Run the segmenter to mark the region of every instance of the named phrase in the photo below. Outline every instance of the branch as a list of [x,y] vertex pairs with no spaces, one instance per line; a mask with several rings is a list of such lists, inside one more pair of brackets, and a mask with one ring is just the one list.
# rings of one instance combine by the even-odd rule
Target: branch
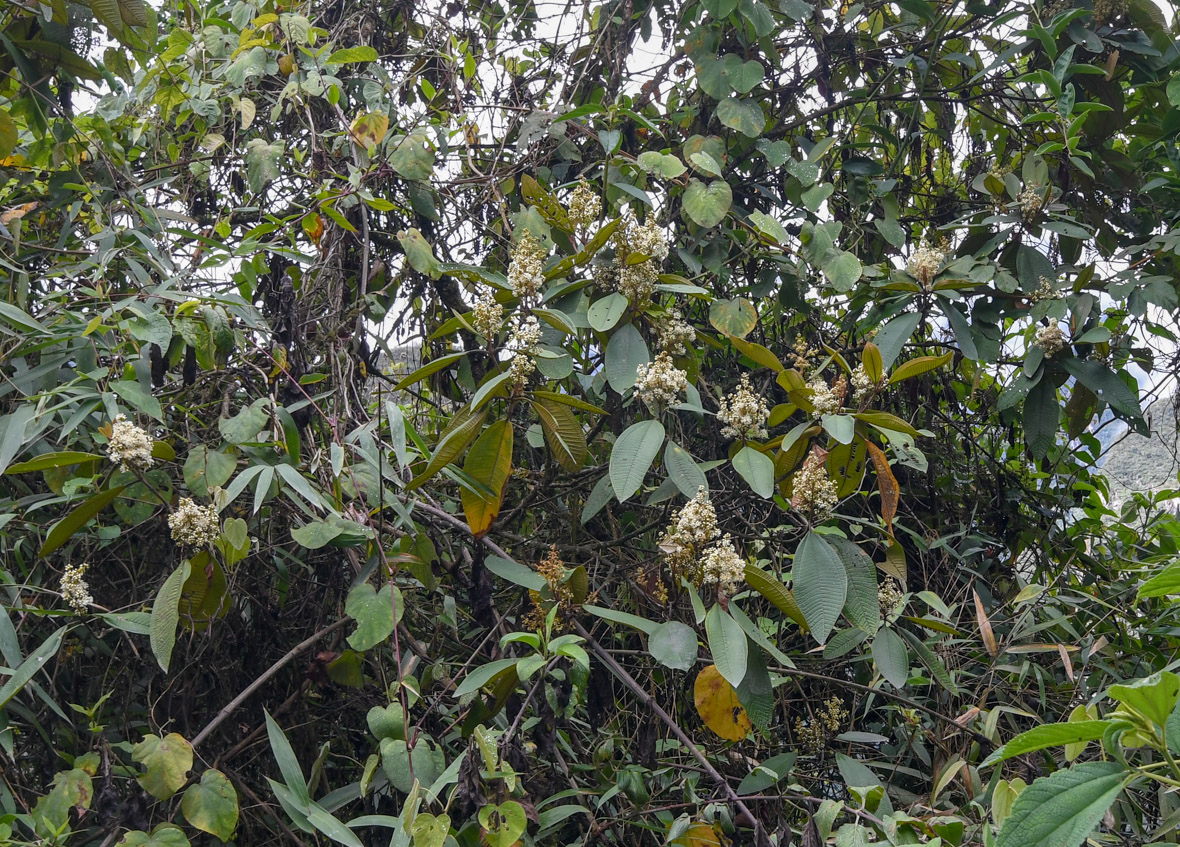
[[760,822],[751,812],[743,800],[730,785],[724,776],[710,763],[705,755],[675,721],[656,701],[593,637],[579,622],[575,621],[573,625],[578,634],[584,639],[594,653],[604,662],[614,675],[630,689],[677,737],[710,776],[719,786],[729,800],[749,822],[755,830],[756,843],[762,844],[765,836]]
[[195,748],[204,740],[247,699],[261,687],[281,669],[302,652],[309,648],[326,635],[345,625],[349,619],[345,617],[326,627],[298,644],[265,671],[223,708],[198,734],[190,744]]

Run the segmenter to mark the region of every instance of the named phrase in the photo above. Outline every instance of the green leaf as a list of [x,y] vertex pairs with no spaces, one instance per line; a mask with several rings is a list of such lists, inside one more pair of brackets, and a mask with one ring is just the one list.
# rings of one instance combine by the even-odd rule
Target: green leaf
[[[19,664],[0,688],[0,710],[3,710],[6,706],[40,670],[53,667],[49,660],[56,655],[65,634],[69,627],[63,626],[54,632],[35,650]],[[21,655],[17,651],[14,659],[19,659]],[[8,621],[6,615],[3,620]]]
[[399,174],[407,179],[421,181],[428,180],[433,174],[435,158],[426,135],[418,130],[400,139],[390,154],[389,159],[390,164]]
[[1137,420],[1142,418],[1143,414],[1137,394],[1116,373],[1096,360],[1085,360],[1069,357],[1061,361],[1062,367],[1093,392],[1096,397],[1124,415]]
[[124,400],[137,410],[149,415],[159,421],[164,421],[163,411],[159,400],[141,386],[136,380],[120,380],[110,383],[110,388]]
[[415,384],[430,375],[443,369],[467,355],[464,351],[441,356],[424,365],[402,379],[394,387],[393,391],[401,391],[410,386]]
[[687,169],[680,159],[673,155],[654,151],[645,151],[638,156],[636,162],[639,167],[648,173],[668,179],[674,179],[684,174]]
[[527,828],[527,817],[523,806],[516,801],[510,800],[498,805],[486,805],[481,808],[478,815],[479,824],[485,829],[484,837],[489,847],[513,847]]
[[1039,726],[1019,734],[1002,746],[994,751],[981,763],[981,768],[994,765],[1014,757],[1048,748],[1101,739],[1112,721],[1106,720],[1087,720],[1067,723],[1056,723]]
[[546,585],[545,579],[533,569],[514,561],[495,556],[488,556],[485,560],[485,565],[489,571],[508,581],[534,591],[541,591]]
[[685,215],[693,222],[707,229],[717,226],[724,220],[732,205],[732,191],[726,182],[717,179],[707,184],[692,178],[683,196],[683,207]]
[[757,312],[753,304],[745,298],[739,297],[728,300],[720,299],[715,300],[710,304],[709,315],[709,323],[720,332],[733,338],[742,339],[752,331],[757,324],[758,319]]
[[145,772],[137,776],[137,780],[143,789],[158,800],[166,800],[173,796],[186,782],[193,763],[193,748],[184,737],[176,733],[171,733],[162,738],[150,733],[133,748],[132,759],[145,766]]
[[1025,401],[1023,415],[1026,442],[1034,458],[1040,460],[1056,442],[1061,410],[1057,397],[1056,389],[1049,379],[1043,378],[1030,391]]
[[731,344],[744,355],[759,365],[770,369],[778,373],[782,373],[785,369],[778,357],[768,348],[760,344],[730,335],[727,337]]
[[465,409],[456,414],[444,431],[436,449],[424,470],[407,485],[407,490],[415,490],[455,460],[467,447],[479,431],[487,414],[486,409],[474,414]]
[[691,499],[696,496],[698,490],[702,487],[708,490],[708,483],[704,473],[689,453],[673,441],[669,439],[664,452],[664,464],[669,477],[684,496]]
[[1079,847],[1093,831],[1131,777],[1117,762],[1090,762],[1077,765],[1037,780],[1023,791],[1017,799],[996,843],[996,847]]
[[904,380],[915,377],[936,369],[950,362],[954,356],[954,352],[949,352],[940,356],[930,356],[918,357],[908,360],[893,371],[888,380],[888,384],[895,384]]
[[609,473],[600,478],[593,488],[583,504],[580,517],[580,523],[584,525],[608,504],[614,495]]
[[836,551],[821,536],[810,530],[804,537],[795,554],[793,570],[793,595],[818,643],[825,643],[845,603],[848,587],[846,571]]
[[179,606],[183,586],[191,572],[191,563],[186,558],[170,575],[161,587],[153,603],[149,625],[152,652],[161,668],[166,674],[170,663],[171,655],[175,644],[176,630],[179,619]]
[[304,809],[311,803],[307,784],[292,747],[281,727],[274,721],[269,712],[264,709],[264,714],[270,746],[287,788],[302,805]]
[[590,605],[584,605],[583,610],[609,621],[631,627],[650,636],[659,628],[660,624],[645,618],[635,615],[607,608]]
[[190,847],[190,842],[182,829],[172,824],[162,823],[154,828],[150,835],[140,830],[129,831],[121,838],[115,847]]
[[306,816],[309,823],[317,830],[332,840],[347,847],[366,847],[351,830],[317,803],[310,803]]
[[391,634],[404,612],[404,603],[400,590],[391,583],[387,583],[378,591],[365,581],[357,585],[348,592],[344,611],[357,622],[357,629],[348,639],[349,645],[355,650],[363,652],[385,641]]
[[835,290],[842,293],[849,291],[856,282],[861,278],[863,271],[861,263],[854,254],[844,251],[833,252],[822,264],[823,272]]
[[695,631],[687,625],[677,621],[668,621],[657,626],[651,634],[648,641],[648,652],[660,663],[675,670],[688,671],[695,665],[697,659],[698,643]]
[[873,340],[880,353],[884,369],[888,371],[922,320],[922,316],[917,313],[908,313],[899,315],[891,320],[878,330]]
[[608,341],[605,353],[605,366],[607,380],[611,387],[620,394],[635,385],[638,365],[650,363],[651,359],[647,345],[639,331],[633,324],[627,324],[616,331]]
[[255,441],[260,431],[269,424],[270,417],[268,409],[270,402],[268,398],[259,398],[249,406],[242,409],[233,417],[219,419],[218,427],[221,434],[230,444],[241,444]]
[[411,228],[397,233],[397,237],[412,267],[417,271],[433,279],[437,279],[441,273],[440,265],[435,257],[431,246],[417,229]]
[[237,458],[236,453],[210,449],[204,445],[197,445],[190,450],[183,469],[185,483],[191,492],[199,496],[209,496],[211,489],[224,486],[228,482],[237,466]]
[[807,622],[797,604],[791,591],[786,588],[778,578],[761,570],[754,565],[747,564],[745,570],[745,577],[748,584],[790,618],[802,628],[807,629]]
[[1145,717],[1160,727],[1164,727],[1180,696],[1180,675],[1167,671],[1160,671],[1150,676],[1127,684],[1113,685],[1107,690],[1108,695],[1123,706]]
[[71,451],[43,454],[31,460],[11,465],[4,471],[5,475],[60,468],[103,459],[104,457],[99,454]]
[[649,420],[635,423],[621,434],[613,447],[609,462],[609,473],[612,487],[619,502],[624,502],[639,490],[652,462],[659,453],[665,436],[665,429],[659,421]]
[[514,669],[518,660],[513,658],[492,661],[479,667],[467,674],[463,681],[454,691],[454,697],[461,698],[479,690],[500,674],[509,669]]
[[735,688],[739,686],[746,674],[748,653],[748,642],[742,627],[716,603],[709,611],[705,619],[705,628],[711,654],[721,676]]
[[355,46],[334,51],[326,60],[326,64],[342,64],[368,62],[376,61],[379,57],[377,52],[372,46]]
[[8,111],[4,109],[0,109],[0,159],[6,158],[12,154],[18,144],[19,138],[18,130]]
[[762,108],[757,101],[749,100],[739,100],[733,97],[727,97],[718,104],[716,111],[716,117],[720,123],[745,135],[752,138],[759,136],[765,128],[766,118]]
[[572,472],[581,468],[589,454],[585,433],[580,422],[566,404],[547,400],[541,400],[531,404],[540,418],[546,442],[558,463],[564,470]]
[[1180,562],[1173,562],[1162,571],[1146,581],[1139,587],[1136,598],[1136,602],[1142,599],[1169,595],[1180,594]]
[[255,194],[261,193],[269,182],[277,178],[281,174],[280,165],[284,152],[284,144],[281,140],[269,143],[260,138],[252,138],[246,144],[245,159],[247,167],[247,180],[251,191]]
[[629,304],[629,300],[622,294],[615,292],[597,300],[590,306],[587,312],[587,320],[593,329],[600,332],[605,332],[613,328],[625,312]]
[[230,840],[236,827],[239,814],[239,806],[236,792],[231,782],[220,772],[210,768],[202,774],[200,782],[190,786],[183,795],[181,807],[186,820],[197,829],[215,836],[224,842]]
[[751,446],[746,445],[732,459],[733,467],[743,478],[754,492],[765,499],[773,498],[775,492],[774,477],[774,462],[770,457]]
[[844,612],[852,624],[870,636],[877,632],[881,624],[881,614],[875,565],[870,557],[854,541],[836,536],[831,536],[825,539],[838,555],[845,569],[848,579],[848,588]]
[[761,649],[748,649],[747,669],[741,683],[736,689],[738,699],[753,724],[765,731],[769,729],[772,722],[774,710],[773,686]]
[[871,649],[873,660],[883,677],[898,689],[904,688],[909,676],[909,662],[908,653],[904,641],[891,629],[881,629],[875,636]]

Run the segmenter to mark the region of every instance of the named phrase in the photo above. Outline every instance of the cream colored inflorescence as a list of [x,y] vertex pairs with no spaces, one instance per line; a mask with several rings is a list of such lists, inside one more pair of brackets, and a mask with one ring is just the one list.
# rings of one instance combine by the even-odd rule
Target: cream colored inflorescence
[[[655,291],[661,267],[669,252],[666,236],[656,223],[653,216],[649,216],[644,224],[639,224],[629,213],[612,238],[616,255],[613,268],[615,280],[616,289],[629,299],[634,307],[645,308],[650,301]],[[630,264],[630,258],[634,255],[648,257]]]
[[533,234],[526,230],[520,237],[512,249],[507,278],[514,295],[523,301],[533,300],[539,293],[545,282],[543,269],[547,251]]
[[824,415],[837,414],[841,408],[841,397],[822,379],[816,379],[807,385],[812,391],[812,404],[817,415]]
[[851,383],[853,390],[853,397],[854,401],[859,401],[866,396],[876,387],[874,382],[865,369],[863,364],[859,364],[852,372]]
[[651,409],[660,410],[675,402],[687,387],[687,373],[675,367],[670,356],[662,351],[651,365],[642,364],[637,367],[637,377],[634,389],[636,394]]
[[794,477],[792,503],[795,508],[811,516],[813,520],[821,520],[829,515],[839,500],[835,482],[828,475],[824,461],[818,453],[812,451]]
[[1046,204],[1046,189],[1040,186],[1029,186],[1019,193],[1016,201],[1022,217],[1025,222],[1033,222]]
[[73,610],[80,613],[86,611],[93,601],[89,588],[84,576],[89,568],[89,563],[79,565],[67,565],[61,580],[60,587],[62,598]]
[[946,258],[946,254],[941,250],[930,245],[924,239],[908,262],[907,271],[925,287],[929,286],[940,269]]
[[602,211],[602,200],[591,188],[583,178],[572,193],[567,209],[571,222],[580,227],[588,227],[599,219]]
[[751,438],[763,438],[767,436],[766,424],[770,414],[768,405],[765,399],[753,391],[748,374],[743,374],[738,388],[731,394],[721,399],[716,417],[725,425],[722,430],[722,437],[745,440]]
[[533,357],[541,338],[541,329],[538,319],[530,314],[514,326],[509,341],[508,347],[513,353],[510,365],[510,381],[516,388],[522,388],[536,369],[536,365]]
[[478,300],[473,308],[471,321],[476,333],[490,342],[494,340],[503,326],[504,318],[504,308],[495,298],[494,290],[488,287],[482,289]]
[[1052,358],[1067,347],[1067,340],[1064,333],[1057,324],[1056,320],[1052,320],[1048,326],[1037,328],[1035,344],[1043,349],[1045,358]]
[[692,344],[696,339],[696,334],[694,328],[682,319],[682,313],[677,308],[671,308],[655,322],[658,343],[661,350],[673,356],[683,356],[687,351],[687,345]]
[[125,471],[136,469],[143,470],[152,466],[153,462],[152,451],[153,439],[146,431],[128,420],[125,415],[120,414],[112,421],[112,431],[108,441],[107,452],[111,461],[120,466],[120,470]]
[[168,522],[173,540],[178,544],[184,546],[203,546],[216,540],[220,533],[218,511],[214,505],[201,506],[189,498],[182,498],[178,507],[168,518]]
[[745,578],[745,562],[735,549],[731,537],[727,534],[722,538],[719,530],[716,512],[707,491],[701,486],[695,496],[678,513],[674,522],[665,530],[659,545],[669,566],[675,574],[686,576],[699,586],[708,584],[715,585],[723,591],[730,592]]
[[745,561],[739,556],[734,548],[730,535],[726,534],[723,538],[704,552],[700,559],[701,580],[703,584],[715,584],[728,592],[732,591],[733,587],[745,579]]

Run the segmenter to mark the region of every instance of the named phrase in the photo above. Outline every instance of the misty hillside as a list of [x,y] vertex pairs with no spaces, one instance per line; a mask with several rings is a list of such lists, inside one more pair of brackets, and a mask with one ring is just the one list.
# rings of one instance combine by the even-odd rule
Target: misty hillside
[[1150,438],[1132,433],[1115,439],[1104,457],[1103,470],[1112,481],[1112,495],[1120,501],[1131,491],[1145,492],[1177,487],[1177,473],[1180,468],[1180,441],[1178,443],[1176,413],[1172,397],[1159,399],[1148,408],[1147,415],[1151,431]]

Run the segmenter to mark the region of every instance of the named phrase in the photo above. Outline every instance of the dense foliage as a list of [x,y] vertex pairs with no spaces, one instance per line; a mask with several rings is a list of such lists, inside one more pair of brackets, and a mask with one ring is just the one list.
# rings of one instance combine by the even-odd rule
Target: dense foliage
[[807,0],[616,0],[580,6],[522,2],[277,0],[6,0],[0,17],[0,845],[369,844],[414,845],[986,845],[1175,844],[1180,837],[1179,520],[1165,508],[1175,491],[1113,498],[1099,463],[1122,432],[1174,431],[1180,227],[1180,27],[1151,0],[811,2]]

